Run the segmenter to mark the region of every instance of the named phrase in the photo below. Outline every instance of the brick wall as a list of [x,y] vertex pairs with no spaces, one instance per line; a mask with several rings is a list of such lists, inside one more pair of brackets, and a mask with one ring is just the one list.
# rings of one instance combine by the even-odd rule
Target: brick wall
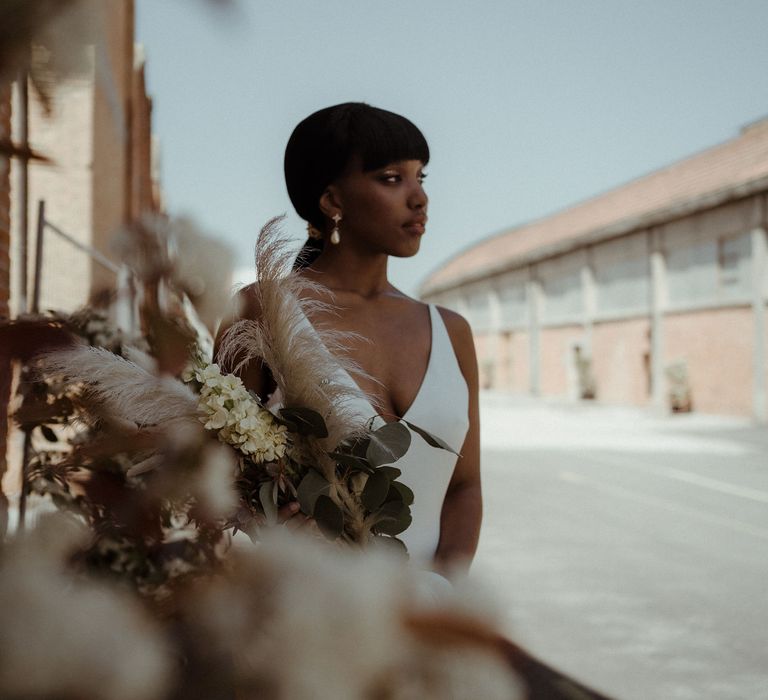
[[[7,159],[0,156],[0,318],[7,317],[9,313],[10,281],[10,173],[10,164]],[[11,369],[9,359],[4,353],[4,349],[0,346],[0,482],[6,469],[7,419],[7,408],[10,390]],[[11,107],[10,86],[0,83],[0,138],[10,138],[10,113]],[[0,488],[0,500],[4,497]]]
[[[9,312],[8,308],[10,293],[10,183],[9,177],[10,165],[8,160],[0,155],[0,317],[8,316]],[[0,84],[0,138],[10,138],[10,111],[11,107],[10,92],[10,85]]]
[[665,350],[665,365],[677,361],[684,362],[689,378],[694,410],[706,413],[722,413],[748,416],[752,408],[752,386],[753,318],[751,308],[740,308],[708,309],[684,313],[667,315],[664,320]]
[[143,57],[140,57],[134,70],[133,85],[132,162],[132,175],[133,179],[131,213],[132,218],[138,217],[147,212],[156,211],[158,207],[155,197],[155,189],[153,181],[152,162],[152,133],[151,129],[152,109],[152,102],[146,92],[145,67]]
[[651,395],[650,377],[651,369],[650,346],[650,319],[640,318],[600,322],[595,324],[592,343],[593,371],[596,383],[597,399],[605,403],[620,404],[648,405]]
[[[103,27],[102,48],[98,50],[96,58],[100,65],[95,77],[93,101],[92,161],[91,166],[92,184],[92,246],[110,258],[114,258],[111,243],[114,236],[131,219],[132,179],[133,104],[134,56],[133,0],[110,0],[100,6]],[[114,289],[116,281],[114,274],[93,260],[91,266],[91,296],[105,289]]]
[[540,332],[540,385],[542,394],[546,396],[555,396],[576,398],[577,394],[577,381],[575,345],[584,345],[584,334],[582,326],[578,325],[563,326],[542,328]]

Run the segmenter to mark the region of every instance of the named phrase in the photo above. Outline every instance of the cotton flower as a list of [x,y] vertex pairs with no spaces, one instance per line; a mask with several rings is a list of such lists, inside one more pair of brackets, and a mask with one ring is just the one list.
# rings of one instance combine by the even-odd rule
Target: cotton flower
[[69,518],[47,514],[30,534],[5,549],[0,570],[0,597],[5,603],[0,610],[0,697],[36,698],[77,697],[99,700],[151,700],[166,697],[170,678],[170,658],[159,633],[134,600],[108,587],[71,578],[64,573],[64,561],[73,548],[83,544],[84,530],[77,529]]
[[471,700],[522,700],[523,694],[509,667],[492,650],[472,645],[440,646],[414,635],[403,620],[422,611],[437,611],[449,615],[460,606],[452,590],[426,608],[417,594],[417,571],[381,552],[346,552],[279,528],[262,534],[258,548],[239,548],[232,554],[227,573],[199,590],[186,603],[194,618],[194,637],[205,640],[205,646],[224,651],[232,658],[236,683],[244,689],[237,697],[331,700],[356,700],[367,697],[385,697],[394,700]]

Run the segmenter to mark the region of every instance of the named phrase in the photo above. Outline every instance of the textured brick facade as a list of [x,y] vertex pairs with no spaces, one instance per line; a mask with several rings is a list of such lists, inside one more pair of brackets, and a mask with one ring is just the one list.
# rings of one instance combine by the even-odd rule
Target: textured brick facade
[[650,336],[651,323],[647,318],[637,318],[598,323],[594,328],[592,342],[592,365],[596,383],[597,395],[601,401],[614,404],[629,403],[636,405],[643,405],[649,402],[651,397]]
[[577,383],[575,353],[575,346],[583,344],[583,330],[581,326],[575,325],[542,328],[540,339],[540,349],[541,367],[547,369],[541,373],[540,382],[541,391],[544,395],[569,396],[575,398],[577,393]]
[[[0,319],[9,316],[10,278],[10,165],[7,159],[0,156]],[[7,409],[10,391],[11,375],[10,362],[2,347],[0,349],[0,482],[6,469]],[[11,107],[10,86],[0,83],[0,139],[10,138],[10,113]]]
[[752,311],[748,308],[725,308],[670,315],[664,319],[667,364],[678,361],[684,363],[691,388],[691,399],[694,410],[713,413],[748,414],[751,408],[752,350]]
[[[7,159],[0,156],[0,317],[8,316],[9,312],[8,307],[10,292],[10,165]],[[0,83],[0,139],[9,138],[11,129],[10,119],[11,109],[11,90],[10,85]]]

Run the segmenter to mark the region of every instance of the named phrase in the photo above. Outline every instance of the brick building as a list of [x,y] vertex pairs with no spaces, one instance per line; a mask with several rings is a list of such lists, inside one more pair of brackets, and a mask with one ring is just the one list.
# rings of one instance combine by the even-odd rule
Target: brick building
[[766,321],[768,274],[766,228],[768,221],[768,122],[767,118],[743,128],[735,138],[545,218],[500,233],[466,249],[430,275],[421,288],[421,297],[457,310],[469,319],[475,334],[483,387],[547,396],[590,397],[607,402],[753,416],[758,421],[768,421],[768,331]]
[[[76,71],[58,84],[53,94],[53,114],[47,115],[31,90],[29,106],[29,137],[32,148],[52,159],[52,164],[30,162],[28,209],[29,230],[27,234],[29,297],[33,280],[38,202],[45,199],[47,220],[79,242],[94,249],[110,260],[113,256],[110,244],[113,234],[143,211],[156,209],[151,142],[151,101],[145,91],[143,55],[134,45],[134,0],[110,0],[84,4],[92,38]],[[43,249],[40,307],[73,310],[101,290],[116,287],[115,272],[47,229]],[[20,313],[22,304],[19,242],[21,238],[19,200],[15,195],[18,164],[12,166],[11,218],[11,313]],[[14,93],[13,116],[19,115],[18,92]],[[69,30],[71,21],[64,17],[61,23],[62,32]]]
[[[29,143],[33,150],[51,159],[50,163],[31,161],[28,167],[27,232],[21,214],[23,207],[20,162],[0,163],[0,315],[16,316],[28,309],[33,289],[38,201],[45,200],[46,219],[52,226],[45,229],[40,282],[40,309],[74,310],[104,290],[115,289],[117,281],[111,239],[120,228],[143,213],[159,208],[151,132],[151,100],[146,94],[143,51],[134,45],[134,0],[101,0],[75,4],[75,13],[58,17],[51,27],[52,49],[73,50],[73,33],[85,39],[75,61],[69,56],[67,76],[55,84],[51,112],[47,115],[34,90],[30,90],[27,107]],[[17,144],[21,136],[20,118],[24,111],[18,84],[0,91],[0,138],[6,130]],[[97,251],[93,256],[54,232],[54,226],[83,246]],[[0,476],[3,471],[5,428],[0,422]],[[21,250],[27,245],[27,285],[23,285]],[[4,421],[6,409],[0,381],[0,415]],[[4,368],[2,378],[7,379],[10,373]]]

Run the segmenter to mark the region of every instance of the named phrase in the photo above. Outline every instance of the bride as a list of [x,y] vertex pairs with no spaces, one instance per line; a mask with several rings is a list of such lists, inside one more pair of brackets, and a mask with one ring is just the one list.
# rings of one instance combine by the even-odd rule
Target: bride
[[[455,312],[413,299],[394,287],[387,278],[388,258],[415,256],[426,229],[428,199],[423,186],[430,151],[421,132],[405,117],[361,103],[344,103],[314,112],[294,129],[285,152],[285,178],[290,199],[298,214],[307,222],[309,237],[293,264],[297,273],[318,284],[308,288],[333,300],[334,312],[318,311],[304,321],[312,328],[327,328],[354,333],[345,351],[364,372],[356,379],[344,371],[346,381],[363,390],[370,400],[359,402],[360,419],[373,418],[373,427],[403,419],[443,439],[458,455],[431,447],[414,431],[408,453],[397,462],[404,483],[414,491],[411,526],[401,536],[415,562],[445,576],[469,566],[477,547],[482,513],[479,457],[478,374],[473,339],[468,322]],[[256,361],[240,372],[245,385],[262,397],[271,396],[277,387],[266,365]],[[251,285],[238,292],[238,313],[224,321],[217,337],[217,348],[226,329],[240,318],[260,320]],[[281,509],[282,520],[303,518],[295,503]]]

